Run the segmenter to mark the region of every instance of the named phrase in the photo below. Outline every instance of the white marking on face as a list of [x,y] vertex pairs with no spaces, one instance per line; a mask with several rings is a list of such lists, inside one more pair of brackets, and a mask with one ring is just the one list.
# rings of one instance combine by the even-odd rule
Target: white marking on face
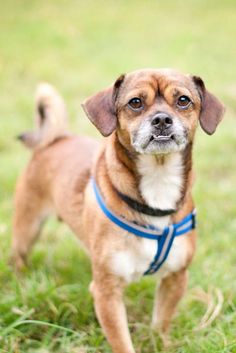
[[186,135],[186,131],[183,125],[178,118],[173,118],[173,124],[170,130],[170,134],[172,137],[167,141],[158,141],[154,139],[150,142],[151,137],[155,135],[155,130],[151,124],[151,120],[146,119],[141,123],[139,128],[137,132],[131,137],[131,141],[132,145],[137,152],[143,154],[164,154],[177,152],[181,151],[186,147],[188,140]]

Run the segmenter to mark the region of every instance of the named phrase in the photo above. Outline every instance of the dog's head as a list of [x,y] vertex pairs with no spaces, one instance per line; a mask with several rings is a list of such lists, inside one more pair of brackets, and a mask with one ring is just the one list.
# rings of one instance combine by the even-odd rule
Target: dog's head
[[120,140],[123,145],[130,150],[140,153],[151,154],[161,154],[182,151],[193,138],[198,121],[205,132],[209,134],[213,134],[222,118],[224,111],[224,107],[220,101],[206,89],[204,84],[201,78],[195,76],[185,75],[170,69],[163,69],[157,70],[147,69],[133,72],[119,77],[116,81],[113,86],[106,89],[87,99],[83,105],[84,110],[92,122],[104,136],[107,136],[116,130]]

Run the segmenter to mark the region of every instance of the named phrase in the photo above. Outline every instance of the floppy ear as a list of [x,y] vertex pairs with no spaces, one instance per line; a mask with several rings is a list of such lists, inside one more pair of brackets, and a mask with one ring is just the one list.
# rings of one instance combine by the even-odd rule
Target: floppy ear
[[203,80],[199,77],[195,76],[191,76],[199,92],[201,99],[201,111],[199,121],[200,119],[200,124],[202,128],[206,133],[210,135],[214,133],[218,125],[222,119],[225,111],[225,108],[223,104],[212,94],[206,89]]
[[82,105],[83,109],[90,120],[97,128],[103,136],[109,136],[116,128],[117,124],[117,120],[115,103],[118,93],[119,89],[121,85],[124,80],[125,75],[121,75],[116,81],[114,85],[88,98]]

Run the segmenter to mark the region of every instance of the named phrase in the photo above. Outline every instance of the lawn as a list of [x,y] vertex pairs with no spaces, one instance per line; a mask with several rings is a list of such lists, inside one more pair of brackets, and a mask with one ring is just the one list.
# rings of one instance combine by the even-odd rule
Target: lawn
[[[188,291],[173,322],[171,333],[173,344],[167,353],[223,353],[236,352],[236,162],[236,126],[236,47],[235,42],[236,5],[235,0],[199,0],[181,1],[139,0],[83,1],[9,0],[1,4],[0,23],[0,225],[0,352],[13,353],[74,353],[111,352],[96,320],[88,287],[91,277],[89,260],[80,249],[74,236],[65,225],[50,220],[30,257],[30,267],[17,278],[8,262],[10,252],[13,193],[17,177],[31,155],[15,139],[16,134],[32,127],[34,89],[39,81],[46,80],[55,85],[66,99],[70,115],[71,127],[75,133],[98,135],[79,107],[84,98],[110,84],[120,74],[140,67],[173,67],[202,77],[209,89],[222,99],[227,107],[226,115],[216,134],[210,138],[199,129],[194,150],[196,177],[194,195],[198,210],[198,249],[190,271],[190,279]],[[126,296],[130,327],[137,353],[150,353],[163,352],[160,340],[149,328],[156,279],[150,277],[132,285],[127,289]],[[208,308],[212,312],[220,308],[215,320],[204,328],[200,325]]]

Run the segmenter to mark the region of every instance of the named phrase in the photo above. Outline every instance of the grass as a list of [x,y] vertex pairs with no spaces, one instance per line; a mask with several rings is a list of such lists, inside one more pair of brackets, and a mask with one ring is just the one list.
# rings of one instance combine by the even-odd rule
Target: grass
[[[198,209],[198,222],[199,236],[197,253],[190,269],[189,289],[172,324],[172,338],[174,345],[166,352],[173,353],[225,353],[236,352],[236,281],[235,277],[236,261],[236,218],[235,189],[236,172],[235,161],[236,141],[235,134],[236,100],[235,39],[236,5],[234,0],[146,1],[105,0],[85,1],[9,0],[1,5],[0,20],[0,109],[1,113],[0,124],[0,282],[0,352],[11,353],[75,353],[110,352],[94,314],[91,296],[88,291],[91,274],[89,261],[77,245],[77,241],[64,224],[59,225],[53,220],[47,225],[31,256],[31,266],[18,278],[8,265],[11,233],[12,200],[16,179],[29,157],[29,153],[15,141],[14,136],[32,126],[33,92],[37,83],[44,79],[56,85],[66,98],[71,118],[71,127],[78,133],[98,135],[81,111],[80,104],[85,97],[110,84],[120,73],[142,67],[172,67],[202,76],[208,87],[224,101],[227,107],[227,114],[216,135],[209,137],[199,130],[195,147],[195,168],[197,172],[194,194]],[[155,280],[152,276],[132,285],[127,289],[126,298],[132,335],[137,353],[154,353],[163,351],[159,338],[149,329]],[[221,312],[210,326],[200,331],[196,331],[208,305],[200,299],[202,291],[209,294],[207,299],[217,302],[217,288],[223,294],[224,300]]]

